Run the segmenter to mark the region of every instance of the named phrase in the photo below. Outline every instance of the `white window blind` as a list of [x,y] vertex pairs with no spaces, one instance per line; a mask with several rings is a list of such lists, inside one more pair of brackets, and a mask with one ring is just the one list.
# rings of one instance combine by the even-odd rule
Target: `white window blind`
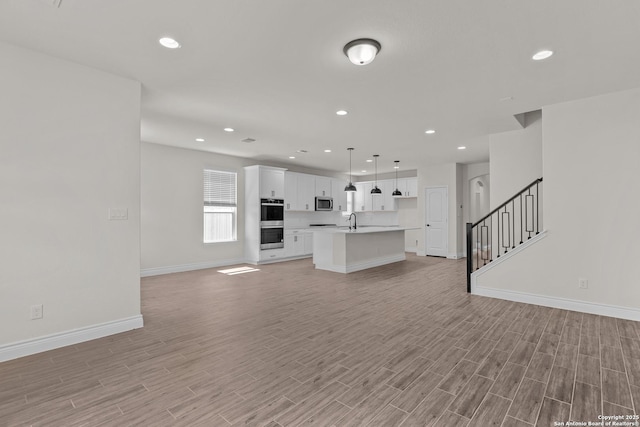
[[208,243],[232,241],[236,241],[237,195],[237,174],[232,172],[219,171],[204,169],[204,231],[203,239],[204,243]]
[[204,169],[204,206],[218,206],[237,207],[237,193],[236,188],[237,174],[233,172],[228,172]]

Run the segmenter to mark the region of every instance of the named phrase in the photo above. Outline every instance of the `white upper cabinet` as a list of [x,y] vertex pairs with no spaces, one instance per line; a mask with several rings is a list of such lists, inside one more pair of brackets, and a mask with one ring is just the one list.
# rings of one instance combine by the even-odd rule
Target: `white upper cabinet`
[[418,190],[417,177],[413,177],[409,178],[398,178],[398,189],[402,192],[402,196],[397,197],[405,197],[403,198],[412,197],[417,197]]
[[260,169],[260,179],[259,183],[260,187],[260,198],[267,198],[284,199],[285,196],[284,191],[284,179],[285,177],[284,170],[280,169],[274,169],[261,166]]
[[297,211],[315,211],[315,176],[306,174],[298,174],[297,193]]
[[286,211],[313,211],[315,207],[314,190],[315,192],[315,176],[306,174],[291,172],[287,172],[285,175],[285,198],[284,202]]
[[315,196],[320,197],[331,197],[332,193],[331,182],[331,178],[327,177],[317,176],[315,178]]
[[373,202],[371,194],[371,190],[373,187],[373,182],[363,182],[355,184],[357,189],[355,196],[355,202],[354,211],[360,212],[365,211],[373,211]]
[[289,211],[289,210],[293,211],[297,210],[297,204],[298,174],[296,173],[287,171],[285,174],[285,196],[284,198],[285,210]]
[[347,211],[347,193],[343,190],[347,183],[345,181],[337,179],[331,179],[331,192],[333,199],[333,211]]
[[369,211],[393,211],[397,210],[395,199],[392,194],[395,189],[395,180],[378,180],[377,184],[382,193],[378,195],[372,195],[371,190],[375,187],[375,182],[361,182],[356,184],[357,191],[354,200],[354,211],[358,212]]
[[395,201],[392,195],[394,188],[392,188],[394,183],[390,180],[382,180],[378,182],[378,187],[382,192],[382,194],[376,195],[372,195],[372,210],[377,211],[391,211],[395,210]]

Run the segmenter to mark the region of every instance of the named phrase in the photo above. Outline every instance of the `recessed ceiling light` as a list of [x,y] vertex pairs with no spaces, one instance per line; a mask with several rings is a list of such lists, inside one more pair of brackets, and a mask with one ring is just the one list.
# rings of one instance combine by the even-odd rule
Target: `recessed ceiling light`
[[289,159],[295,159],[295,156],[289,156]]
[[330,149],[325,149],[324,152],[326,153],[330,153],[333,151]]
[[168,37],[163,37],[159,39],[159,43],[163,46],[170,49],[176,49],[181,47],[180,43],[175,40],[175,39]]
[[202,138],[196,138],[196,141],[199,142],[203,142],[206,141]]
[[372,159],[368,159],[367,158],[366,162],[370,163],[374,161]]
[[394,169],[399,169],[399,166],[394,166]]
[[228,132],[234,132],[234,129],[229,127],[223,129],[225,130],[223,131]]
[[460,146],[456,148],[459,150],[465,150],[466,148],[466,146]]
[[424,132],[427,134],[434,134],[435,132],[435,130],[431,129],[427,130]]
[[337,115],[342,116],[346,115],[349,113],[345,110],[338,110],[336,113]]
[[366,170],[361,170],[362,173],[366,173],[368,171]]
[[536,53],[532,56],[532,59],[538,61],[538,60],[542,60],[548,58],[553,55],[553,51],[547,50],[543,50]]

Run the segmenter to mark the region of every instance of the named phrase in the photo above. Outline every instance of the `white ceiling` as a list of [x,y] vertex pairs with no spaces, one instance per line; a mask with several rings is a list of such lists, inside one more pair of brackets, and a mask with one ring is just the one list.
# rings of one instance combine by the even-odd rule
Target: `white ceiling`
[[[444,0],[62,0],[60,9],[51,5],[54,0],[0,0],[0,40],[60,57],[143,82],[141,138],[145,141],[183,147],[340,172],[348,171],[347,147],[353,147],[353,174],[373,167],[364,160],[380,153],[378,172],[392,172],[393,160],[400,160],[401,170],[445,162],[467,163],[489,159],[488,134],[518,129],[514,114],[535,110],[550,104],[640,86],[640,3],[636,0]],[[381,53],[372,64],[360,68],[351,64],[341,50],[348,41],[363,37],[375,38],[382,44]],[[168,50],[158,45],[158,39],[168,34],[182,43],[182,49]],[[530,57],[543,47],[556,52],[549,60],[535,62]],[[350,111],[344,118],[334,114],[339,108]],[[236,133],[223,132],[223,127],[234,127]],[[257,139],[249,144],[240,141],[248,137]],[[424,130],[437,129],[434,135],[425,135]],[[309,150],[306,154],[294,153],[300,149]]]

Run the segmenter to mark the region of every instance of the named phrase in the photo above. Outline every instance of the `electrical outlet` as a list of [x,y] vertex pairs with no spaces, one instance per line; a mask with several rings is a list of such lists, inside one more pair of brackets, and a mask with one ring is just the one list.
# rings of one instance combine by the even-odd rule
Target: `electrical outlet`
[[43,305],[41,304],[37,304],[39,305],[35,305],[31,306],[31,320],[42,319],[43,317]]
[[580,278],[579,281],[579,288],[582,289],[588,289],[588,280],[583,278]]
[[128,218],[128,209],[126,208],[109,208],[108,211],[108,219],[111,220],[127,220]]

